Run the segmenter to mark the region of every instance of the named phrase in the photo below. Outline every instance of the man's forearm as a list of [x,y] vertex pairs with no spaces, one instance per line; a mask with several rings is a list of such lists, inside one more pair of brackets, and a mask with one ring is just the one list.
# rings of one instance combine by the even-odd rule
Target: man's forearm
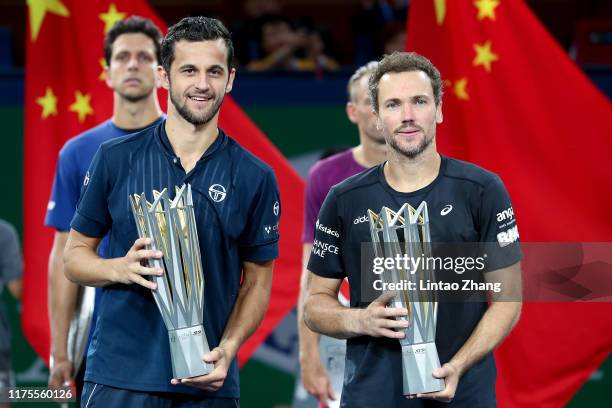
[[271,290],[272,271],[273,267],[273,260],[264,264],[245,262],[245,270],[244,279],[239,291],[237,299],[227,324],[219,346],[225,350],[229,362],[236,356],[240,347],[255,331],[261,323],[267,309]]
[[49,317],[51,333],[51,354],[55,360],[67,359],[67,340],[70,323],[76,307],[76,300],[78,293],[78,285],[71,282],[64,275],[63,269],[62,254],[52,253],[49,260],[49,276],[48,297]]
[[363,330],[360,326],[360,313],[362,313],[362,309],[347,308],[341,305],[337,298],[337,294],[318,292],[320,293],[310,293],[305,301],[304,320],[309,328],[315,332],[327,335],[332,337],[345,339],[355,337],[363,334]]
[[490,305],[472,334],[461,348],[453,357],[449,362],[462,374],[487,354],[494,350],[510,332],[519,319],[522,303],[520,302],[496,302]]
[[64,269],[65,276],[72,282],[87,286],[91,286],[100,287],[109,285],[116,282],[113,278],[114,274],[114,265],[117,259],[104,259],[98,256],[94,249],[98,245],[85,245],[69,235],[63,255]]
[[309,290],[307,265],[313,244],[304,244],[303,249],[302,272],[300,280],[300,290],[297,310],[299,345],[299,359],[305,358],[312,359],[314,356],[318,361],[319,351],[319,334],[314,332],[308,328],[304,320],[304,305]]
[[67,340],[71,317],[73,316],[76,305],[76,299],[78,292],[78,286],[67,279],[64,274],[62,257],[68,234],[69,233],[57,231],[55,234],[53,246],[49,256],[48,271],[48,307],[51,336],[51,355],[54,360],[67,360]]

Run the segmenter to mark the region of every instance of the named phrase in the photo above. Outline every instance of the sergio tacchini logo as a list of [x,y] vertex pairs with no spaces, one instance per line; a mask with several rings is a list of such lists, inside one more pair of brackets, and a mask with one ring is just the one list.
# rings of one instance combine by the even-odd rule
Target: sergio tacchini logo
[[209,187],[208,192],[209,195],[212,200],[216,202],[220,202],[224,200],[226,196],[226,191],[225,187],[219,184],[214,184]]

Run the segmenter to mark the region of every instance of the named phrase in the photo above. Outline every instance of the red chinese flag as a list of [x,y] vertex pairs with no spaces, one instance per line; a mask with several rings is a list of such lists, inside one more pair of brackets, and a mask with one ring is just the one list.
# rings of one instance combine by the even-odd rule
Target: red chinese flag
[[[47,362],[49,353],[49,330],[47,304],[47,263],[54,231],[44,227],[43,222],[51,187],[58,151],[67,139],[109,118],[112,114],[112,92],[104,82],[103,37],[113,24],[132,15],[138,15],[151,19],[165,33],[166,25],[144,0],[94,0],[90,1],[68,0],[32,0],[28,2],[29,18],[27,37],[24,170],[24,250],[26,262],[22,325],[26,337],[40,356]],[[281,237],[281,257],[277,262],[271,302],[264,323],[257,333],[241,350],[241,362],[245,361],[295,303],[299,286],[300,262],[300,226],[287,221],[301,218],[303,183],[284,157],[278,152],[233,101],[228,96],[223,109],[222,124],[231,135],[274,168],[279,182],[283,207],[283,216],[280,227]],[[166,106],[166,92],[160,92],[160,102]]]
[[[445,93],[443,105],[444,123],[438,127],[437,147],[445,154],[476,163],[500,175],[512,196],[522,242],[610,241],[612,230],[609,213],[612,206],[612,167],[608,166],[612,131],[612,108],[609,102],[571,61],[521,0],[434,1],[420,0],[411,3],[408,27],[408,49],[424,54],[439,68],[445,81]],[[497,390],[500,406],[516,407],[556,407],[567,403],[590,375],[608,356],[612,348],[612,303],[530,303],[526,302],[519,324],[496,353],[499,375]]]

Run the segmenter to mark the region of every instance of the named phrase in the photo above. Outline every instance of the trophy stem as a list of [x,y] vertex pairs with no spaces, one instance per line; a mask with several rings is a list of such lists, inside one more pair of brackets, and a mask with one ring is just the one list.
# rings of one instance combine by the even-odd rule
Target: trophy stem
[[214,370],[214,365],[210,363],[204,363],[202,357],[210,351],[205,333],[202,325],[196,325],[189,327],[181,328],[173,330],[168,330],[169,339],[173,373],[174,378],[180,379],[204,375],[209,373]]
[[445,384],[443,379],[438,379],[433,376],[433,371],[440,366],[437,350],[434,342],[401,345],[402,355],[403,379],[403,395],[411,395],[419,393],[426,393],[439,391],[445,388]]

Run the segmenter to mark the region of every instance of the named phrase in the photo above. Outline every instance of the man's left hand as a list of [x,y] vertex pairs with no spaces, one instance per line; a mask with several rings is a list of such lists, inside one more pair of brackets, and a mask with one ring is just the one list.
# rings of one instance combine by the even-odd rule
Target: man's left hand
[[229,368],[230,361],[225,350],[220,347],[216,347],[209,353],[203,356],[203,361],[207,363],[213,363],[215,368],[211,373],[201,376],[183,379],[172,379],[171,382],[174,385],[182,384],[191,386],[212,392],[216,391],[222,387]]
[[443,402],[451,402],[454,398],[458,383],[461,375],[458,369],[450,363],[447,363],[433,372],[434,377],[442,379],[445,381],[445,388],[442,390],[437,392],[417,394],[416,397],[430,399]]

